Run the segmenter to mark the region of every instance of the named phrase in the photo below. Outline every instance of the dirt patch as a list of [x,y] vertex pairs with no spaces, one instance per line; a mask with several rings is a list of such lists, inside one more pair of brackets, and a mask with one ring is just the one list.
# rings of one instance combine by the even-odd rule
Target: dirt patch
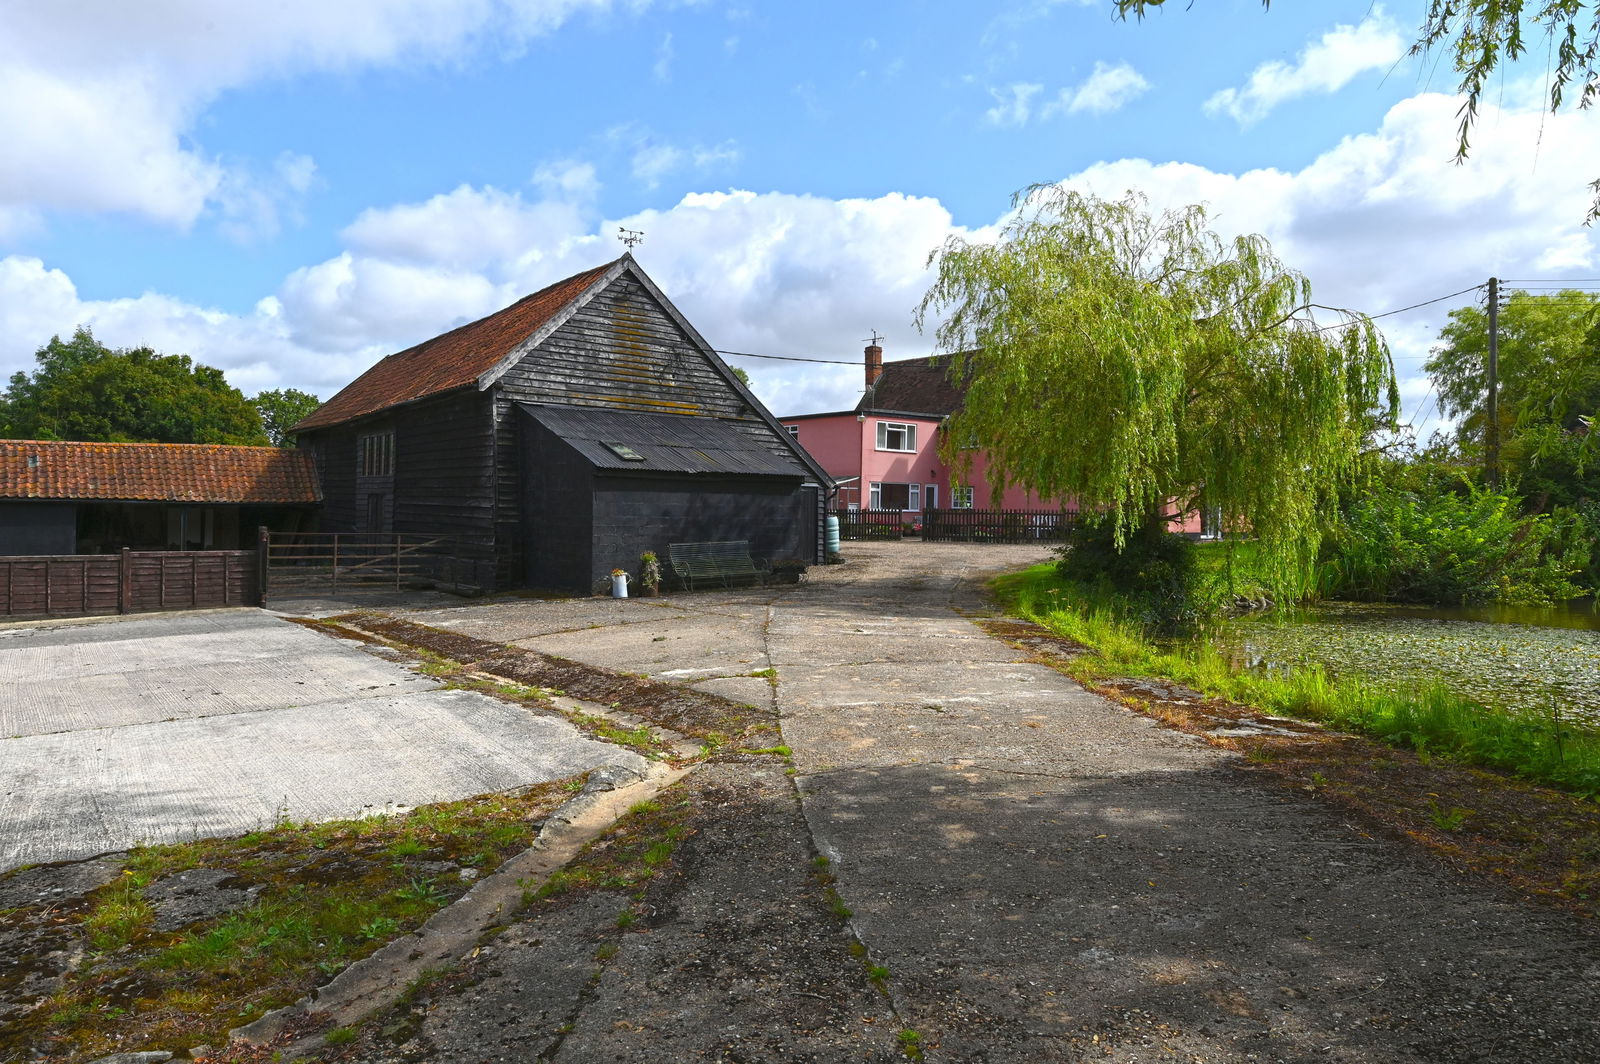
[[[1522,896],[1592,918],[1600,909],[1600,806],[1490,770],[1464,766],[1214,698],[1167,681],[1144,678],[1113,678],[1085,686],[1170,726],[1242,754],[1235,768],[1330,802],[1361,821],[1368,831],[1415,843],[1460,872],[1500,886]],[[1030,653],[1038,662],[1058,668],[1089,651],[1082,645],[1029,622],[1008,619],[978,621],[992,635]]]
[[764,746],[762,734],[778,732],[775,712],[641,676],[620,673],[534,651],[483,640],[408,621],[365,615],[352,615],[323,622],[343,630],[380,637],[516,683],[550,690],[604,705],[618,705],[634,715],[660,727],[715,744],[735,742]]

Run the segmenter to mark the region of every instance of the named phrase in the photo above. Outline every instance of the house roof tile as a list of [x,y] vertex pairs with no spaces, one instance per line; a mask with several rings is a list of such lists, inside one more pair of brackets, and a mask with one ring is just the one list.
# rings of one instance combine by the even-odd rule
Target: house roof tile
[[52,500],[105,500],[256,504],[314,504],[322,499],[315,470],[309,453],[271,447],[183,444],[0,440],[0,498]]
[[514,349],[581,294],[617,263],[611,262],[562,280],[526,297],[508,307],[382,359],[294,427],[295,432],[330,426],[401,404],[470,385],[511,353]]
[[884,363],[881,374],[874,387],[865,392],[856,409],[861,411],[876,410],[926,414],[939,417],[953,413],[962,405],[963,393],[948,380],[949,358],[943,355]]

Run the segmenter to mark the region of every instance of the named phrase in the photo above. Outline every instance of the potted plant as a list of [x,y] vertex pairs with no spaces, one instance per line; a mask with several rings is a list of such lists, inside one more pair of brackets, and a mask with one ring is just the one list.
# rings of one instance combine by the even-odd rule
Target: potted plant
[[647,551],[640,554],[641,566],[640,581],[651,597],[659,597],[662,576],[657,555],[651,551]]

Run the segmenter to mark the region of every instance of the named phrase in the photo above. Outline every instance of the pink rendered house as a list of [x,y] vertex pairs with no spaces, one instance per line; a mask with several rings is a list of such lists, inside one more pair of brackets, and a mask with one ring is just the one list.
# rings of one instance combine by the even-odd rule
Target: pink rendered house
[[[783,417],[777,419],[839,484],[836,508],[900,509],[912,512],[935,509],[989,508],[991,487],[984,476],[985,460],[978,455],[968,482],[957,483],[939,453],[945,418],[959,407],[962,395],[946,378],[947,360],[943,355],[883,363],[882,348],[874,344],[865,349],[865,394],[854,410]],[[1001,495],[1001,509],[1026,510],[1059,509],[1059,501],[1042,499],[1020,488],[1010,487]]]
[[[991,508],[991,486],[985,476],[987,462],[982,454],[976,455],[968,481],[958,482],[939,454],[946,418],[960,407],[962,392],[947,379],[948,356],[923,357],[884,363],[880,345],[865,347],[865,393],[854,410],[778,417],[780,423],[838,483],[834,509],[900,509],[912,513],[936,509]],[[1013,485],[1002,492],[998,508],[1005,510],[1059,510],[1063,501],[1043,498]],[[1172,531],[1201,535],[1201,515],[1192,512],[1172,521]]]

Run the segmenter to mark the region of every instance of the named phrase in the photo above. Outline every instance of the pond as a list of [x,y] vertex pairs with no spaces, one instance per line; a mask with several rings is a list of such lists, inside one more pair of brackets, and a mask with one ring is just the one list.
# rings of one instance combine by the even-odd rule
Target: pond
[[1318,663],[1334,676],[1359,676],[1399,690],[1437,682],[1461,695],[1503,708],[1549,713],[1554,708],[1600,725],[1600,615],[1593,600],[1581,600],[1554,608],[1514,607],[1438,608],[1373,604],[1331,603],[1244,617],[1224,623],[1215,639],[1238,663],[1271,671]]

